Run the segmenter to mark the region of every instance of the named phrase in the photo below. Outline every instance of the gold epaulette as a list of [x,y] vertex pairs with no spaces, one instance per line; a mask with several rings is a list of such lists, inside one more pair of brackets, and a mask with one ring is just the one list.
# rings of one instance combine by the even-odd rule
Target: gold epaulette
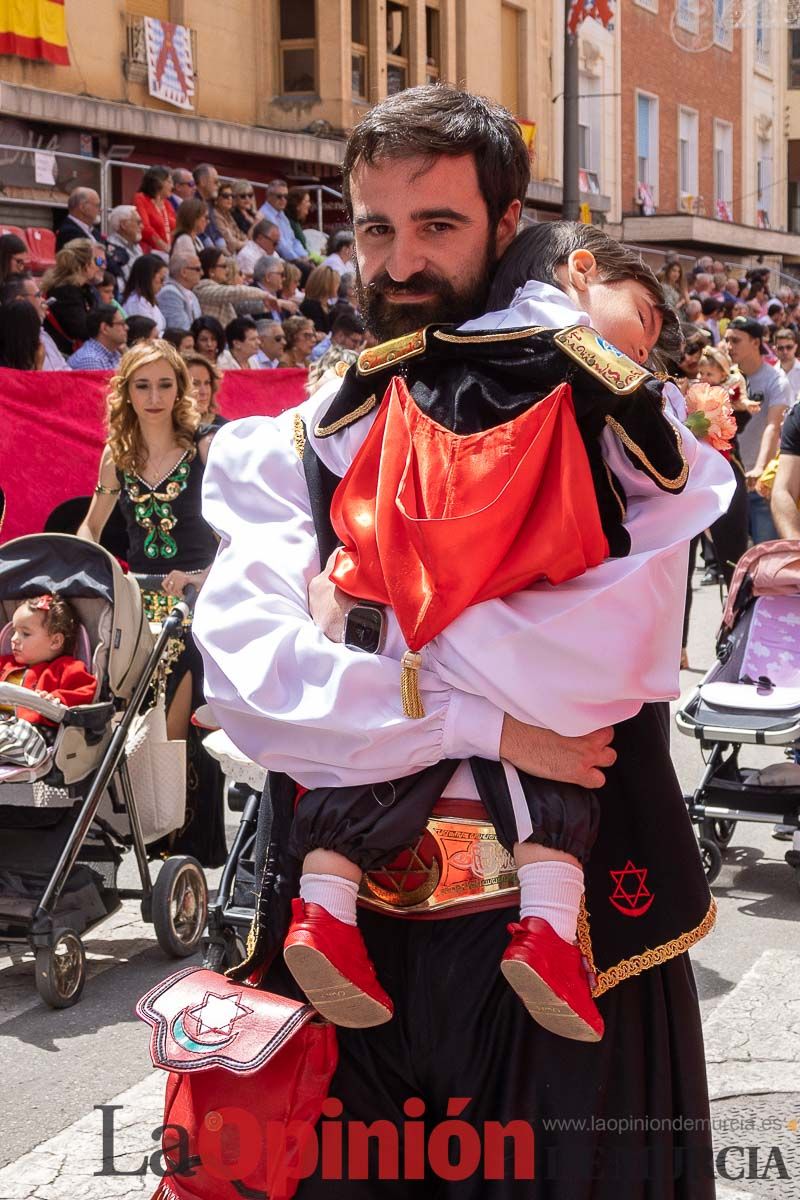
[[570,357],[617,395],[627,395],[636,391],[646,380],[653,378],[652,373],[635,362],[588,326],[577,325],[560,331],[554,338],[555,343]]
[[424,328],[361,351],[356,365],[360,375],[366,375],[396,364],[424,352],[426,348],[426,329]]

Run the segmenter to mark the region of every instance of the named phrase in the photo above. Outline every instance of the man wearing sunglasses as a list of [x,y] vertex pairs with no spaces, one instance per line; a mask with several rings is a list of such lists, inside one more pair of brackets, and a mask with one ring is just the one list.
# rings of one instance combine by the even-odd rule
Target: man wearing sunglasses
[[306,248],[295,235],[286,212],[288,197],[288,184],[283,180],[274,180],[267,185],[267,199],[259,210],[261,216],[274,222],[278,227],[280,234],[277,251],[284,260],[292,262],[299,266],[305,275],[312,269],[314,265],[308,257]]
[[251,280],[254,273],[255,264],[262,258],[276,253],[280,235],[276,223],[267,218],[262,218],[254,225],[247,241],[237,255],[238,266],[246,280]]

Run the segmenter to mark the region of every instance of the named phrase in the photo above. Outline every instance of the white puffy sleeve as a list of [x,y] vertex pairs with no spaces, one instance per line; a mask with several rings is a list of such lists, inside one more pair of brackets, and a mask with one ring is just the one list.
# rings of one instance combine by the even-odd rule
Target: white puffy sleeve
[[[413,721],[402,714],[399,659],[405,649],[392,617],[385,653],[377,657],[330,642],[314,625],[308,613],[307,586],[320,567],[303,468],[293,442],[294,409],[277,418],[251,418],[227,424],[213,440],[204,477],[204,515],[221,539],[219,552],[198,600],[193,629],[204,660],[206,694],[215,717],[241,751],[265,767],[287,773],[304,786],[334,786],[399,778],[446,758],[463,759],[474,753],[497,760],[504,711],[481,695],[464,693],[441,681],[432,670],[421,671],[420,684],[426,717]],[[313,413],[309,402],[298,411]]]
[[[669,699],[679,694],[679,660],[686,585],[688,542],[726,511],[734,492],[733,472],[721,454],[700,442],[685,427],[680,430],[690,475],[681,495],[666,494],[631,465],[614,438],[619,453],[611,464],[630,493],[625,525],[632,539],[630,556],[610,560],[557,587],[542,583],[503,599],[489,600],[466,610],[425,649],[425,661],[443,681],[485,697],[520,720],[551,729],[566,736],[576,736],[636,715],[643,703]],[[636,487],[647,494],[630,495]]]

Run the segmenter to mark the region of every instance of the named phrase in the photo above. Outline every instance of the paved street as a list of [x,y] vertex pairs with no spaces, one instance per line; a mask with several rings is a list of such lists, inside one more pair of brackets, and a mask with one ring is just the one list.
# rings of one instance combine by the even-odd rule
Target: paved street
[[[33,983],[30,956],[0,954],[0,1062],[2,1069],[0,1164],[0,1200],[131,1200],[150,1197],[157,1184],[152,1173],[96,1176],[102,1168],[102,1117],[97,1105],[117,1105],[113,1165],[118,1172],[136,1172],[156,1148],[150,1133],[161,1122],[163,1076],[149,1070],[147,1029],[133,1016],[134,1001],[155,981],[177,968],[157,948],[151,930],[138,920],[138,905],[127,901],[121,912],[87,939],[91,973],[81,1002],[72,1009],[56,1013],[40,1005]],[[719,1196],[725,1200],[800,1196],[800,975],[797,948],[800,896],[794,875],[782,860],[787,844],[773,840],[769,826],[739,826],[714,891],[720,908],[716,931],[700,945],[693,956],[704,1015],[719,1164],[729,1178],[720,1180]],[[718,593],[708,588],[696,590],[690,656],[697,671],[710,663],[719,607]],[[701,764],[697,745],[676,733],[673,750],[683,786],[689,790],[698,778]],[[687,689],[699,675],[694,671],[683,674]],[[220,872],[209,872],[212,887]]]

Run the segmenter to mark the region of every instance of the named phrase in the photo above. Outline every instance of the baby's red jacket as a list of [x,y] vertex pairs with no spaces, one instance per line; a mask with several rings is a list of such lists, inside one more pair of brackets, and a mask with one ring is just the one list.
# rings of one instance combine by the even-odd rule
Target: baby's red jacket
[[[68,707],[93,703],[98,680],[87,671],[83,663],[73,657],[64,655],[52,660],[28,666],[25,670],[21,686],[29,689],[51,693]],[[0,655],[0,683],[7,681],[9,676],[23,668],[12,655]],[[53,725],[37,711],[16,706],[16,716],[34,724]]]

